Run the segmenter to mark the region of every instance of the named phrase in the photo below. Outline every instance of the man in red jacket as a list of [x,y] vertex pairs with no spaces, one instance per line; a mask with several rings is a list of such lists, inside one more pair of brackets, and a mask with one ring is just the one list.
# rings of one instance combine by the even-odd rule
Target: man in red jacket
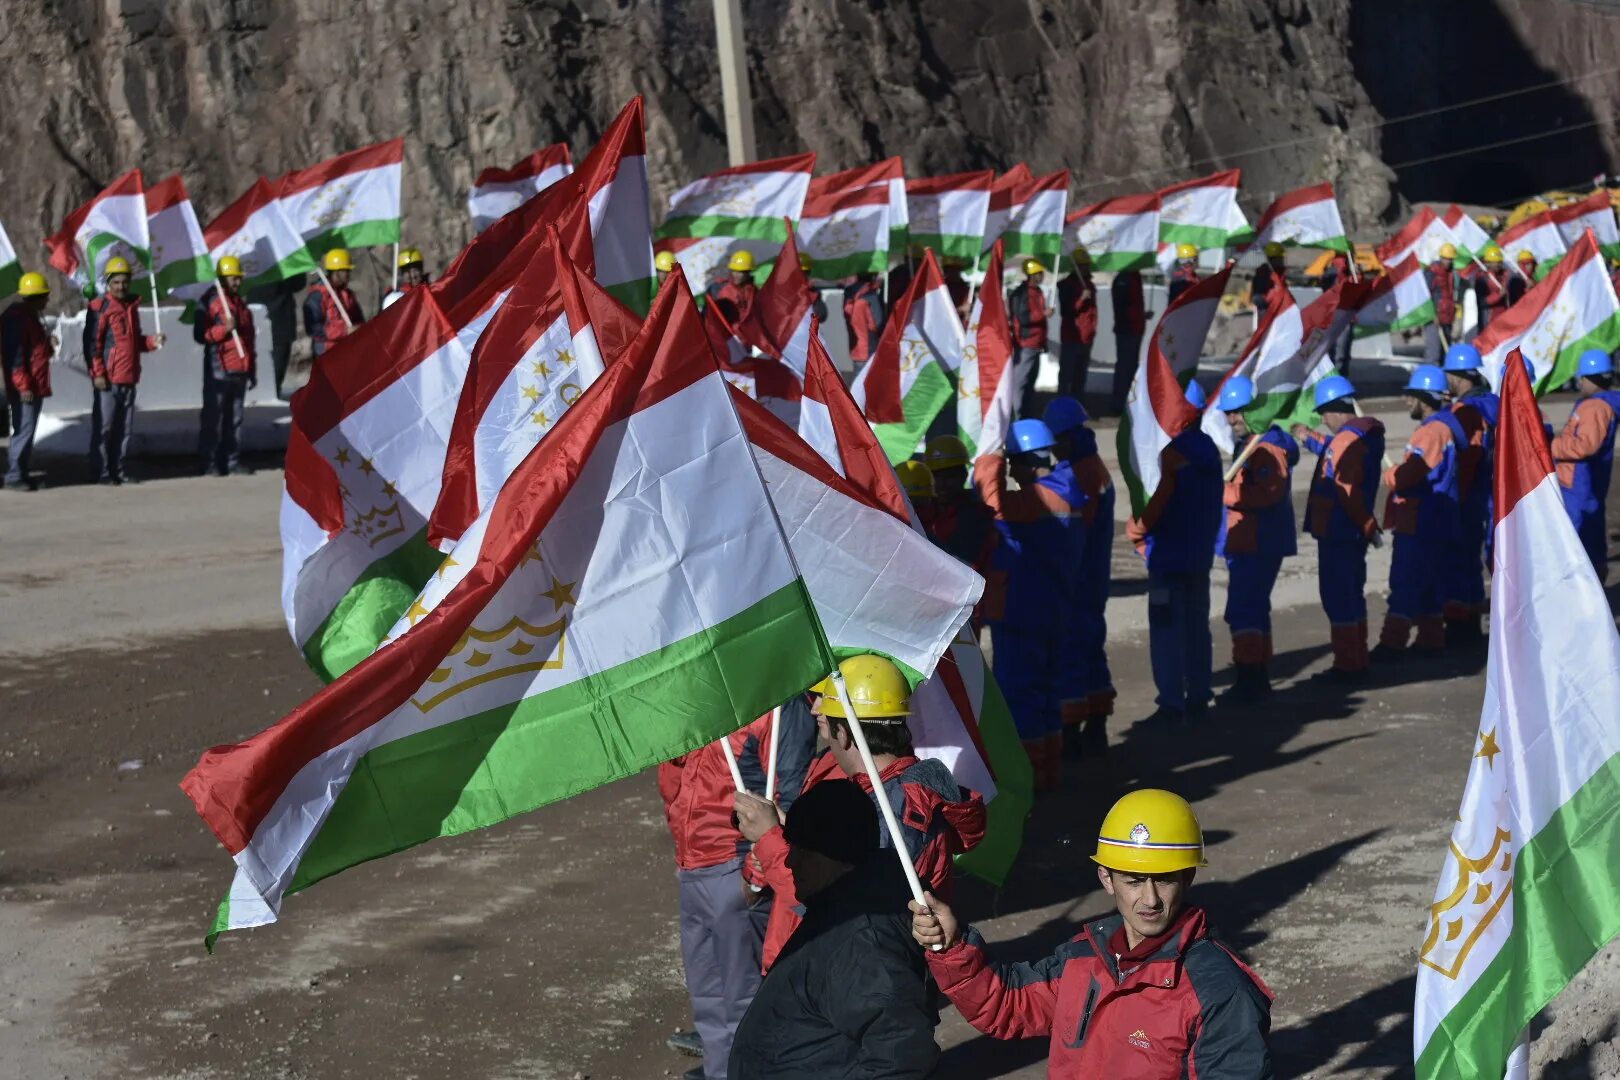
[[844,293],[843,310],[849,337],[849,355],[852,362],[863,363],[870,359],[877,347],[886,317],[882,296],[882,288],[877,273],[866,273],[858,276],[855,285]]
[[1435,319],[1424,326],[1424,363],[1438,364],[1453,342],[1453,328],[1457,311],[1457,277],[1454,266],[1457,253],[1454,245],[1445,242],[1439,248],[1435,259],[1424,267],[1423,275],[1435,308]]
[[1034,415],[1032,400],[1041,357],[1047,346],[1048,306],[1041,286],[1047,270],[1042,263],[1030,257],[1023,262],[1025,280],[1007,293],[1006,305],[1015,347],[1015,380],[1020,390],[1015,413],[1022,418]]
[[11,419],[11,437],[8,468],[2,486],[37,491],[38,484],[29,473],[35,434],[44,399],[51,396],[50,364],[54,349],[50,336],[43,326],[41,315],[49,299],[49,286],[42,274],[31,272],[22,275],[18,285],[19,300],[8,307],[0,318],[0,369],[4,373],[5,392]]
[[1116,914],[1085,923],[1080,933],[1042,961],[1013,964],[991,959],[978,932],[961,926],[947,905],[929,895],[926,908],[912,903],[914,938],[926,948],[943,947],[925,954],[934,979],[973,1028],[998,1039],[1049,1037],[1048,1076],[1056,1080],[1125,1076],[1145,1080],[1268,1080],[1274,1075],[1268,1041],[1272,993],[1252,970],[1210,934],[1204,910],[1186,903],[1197,868],[1205,865],[1201,830],[1189,804],[1171,792],[1144,788],[1121,797],[1104,820],[1094,859],[1101,884],[1115,904]]
[[240,464],[239,437],[243,418],[246,392],[257,385],[255,329],[251,312],[241,293],[242,271],[238,257],[226,255],[217,264],[218,288],[206,294],[199,306],[196,333],[204,345],[204,396],[199,443],[203,474],[214,473],[221,476],[250,474],[254,471]]
[[130,265],[122,256],[109,259],[105,269],[107,301],[99,310],[92,352],[87,358],[98,399],[102,428],[92,432],[91,458],[97,467],[96,482],[111,485],[137,482],[125,472],[124,462],[131,430],[137,388],[141,372],[140,354],[161,348],[166,335],[143,335],[137,298],[129,292]]
[[317,360],[338,340],[364,321],[364,315],[357,298],[349,285],[353,262],[346,248],[335,248],[326,252],[322,258],[322,268],[326,277],[305,295],[303,310],[306,332],[311,340],[313,356]]
[[1078,399],[1083,395],[1098,325],[1098,310],[1091,272],[1091,258],[1084,246],[1077,246],[1072,253],[1073,271],[1059,284],[1058,293],[1061,333],[1059,375],[1057,395]]

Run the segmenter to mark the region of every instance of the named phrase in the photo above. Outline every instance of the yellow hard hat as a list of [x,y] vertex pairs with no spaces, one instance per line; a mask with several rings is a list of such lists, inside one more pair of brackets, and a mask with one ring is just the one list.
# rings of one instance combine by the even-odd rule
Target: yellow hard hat
[[[908,716],[910,686],[896,665],[881,656],[864,654],[844,659],[838,666],[845,681],[850,701],[859,719],[864,720]],[[810,690],[823,696],[821,707],[822,715],[843,718],[846,714],[829,676]]]
[[922,461],[930,471],[935,472],[953,468],[966,467],[969,463],[966,445],[959,437],[951,435],[940,435],[929,439],[926,443]]
[[1142,789],[1127,794],[1118,800],[1108,812],[1100,829],[1094,862],[1111,870],[1141,874],[1166,874],[1205,865],[1201,828],[1191,806],[1180,796],[1162,789]]
[[397,264],[398,268],[402,269],[412,266],[418,266],[423,264],[425,260],[421,251],[413,248],[400,248]]
[[902,462],[895,469],[905,493],[912,499],[934,497],[932,471],[921,461],[913,459]]
[[1282,256],[1286,253],[1282,244],[1278,242],[1272,241],[1264,244],[1264,253],[1268,258]]
[[103,277],[110,277],[117,274],[123,274],[127,275],[131,273],[131,268],[127,259],[122,256],[113,256],[106,263],[103,272]]
[[1077,246],[1071,254],[1071,258],[1076,265],[1085,266],[1091,264],[1091,257],[1085,246]]
[[19,281],[17,291],[20,296],[25,297],[48,295],[49,291],[49,286],[44,276],[37,272],[30,272],[22,275]]
[[334,248],[325,254],[322,261],[323,269],[327,271],[352,270],[352,263],[349,251],[345,248]]
[[1535,262],[1535,257],[1529,250],[1521,249],[1516,253],[1516,261],[1520,262],[1529,261]]
[[1442,259],[1450,260],[1457,258],[1457,252],[1455,246],[1450,243],[1443,243],[1438,250],[1438,257]]
[[666,273],[673,272],[677,264],[674,254],[671,251],[665,250],[657,253],[655,257],[655,266],[658,271]]
[[1199,250],[1195,245],[1189,243],[1182,243],[1177,246],[1176,253],[1177,260],[1194,260],[1198,258]]
[[728,261],[728,270],[735,272],[751,272],[755,270],[756,266],[753,254],[745,249],[732,253]]
[[1035,259],[1031,258],[1025,260],[1023,264],[1023,272],[1027,275],[1031,275],[1039,273],[1045,273],[1047,269],[1042,263]]
[[1485,248],[1482,254],[1482,260],[1488,264],[1494,263],[1499,264],[1503,262],[1503,253],[1500,247],[1495,244],[1489,244]]
[[218,260],[216,268],[217,276],[221,278],[230,277],[235,277],[239,278],[243,276],[239,257],[232,255],[225,255]]
[[798,262],[801,272],[809,273],[813,266],[813,259],[806,253],[800,252],[798,255]]

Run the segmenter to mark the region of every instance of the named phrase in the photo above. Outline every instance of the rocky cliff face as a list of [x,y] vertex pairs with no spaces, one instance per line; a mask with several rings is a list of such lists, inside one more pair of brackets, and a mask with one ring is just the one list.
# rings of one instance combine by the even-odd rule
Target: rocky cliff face
[[[1070,167],[1079,204],[1218,168],[1242,166],[1251,213],[1277,192],[1326,178],[1335,182],[1351,229],[1375,230],[1400,211],[1402,198],[1502,199],[1605,172],[1616,155],[1611,115],[1620,94],[1616,75],[1379,129],[1381,119],[1612,66],[1620,20],[1598,8],[1548,0],[1452,0],[1420,5],[1352,5],[1349,0],[1027,0],[1019,4],[984,0],[744,0],[761,156],[816,149],[826,170],[902,153],[914,175],[1028,161],[1036,171]],[[206,221],[253,181],[371,141],[406,135],[406,235],[440,265],[469,237],[464,191],[477,171],[563,139],[582,151],[631,94],[647,94],[654,196],[726,162],[710,0],[392,0],[17,0],[0,26],[1,131],[8,151],[0,161],[0,214],[26,263],[40,262],[39,239],[110,177],[138,163],[152,180],[180,170]],[[1570,132],[1465,157],[1407,164],[1456,149],[1561,126]]]

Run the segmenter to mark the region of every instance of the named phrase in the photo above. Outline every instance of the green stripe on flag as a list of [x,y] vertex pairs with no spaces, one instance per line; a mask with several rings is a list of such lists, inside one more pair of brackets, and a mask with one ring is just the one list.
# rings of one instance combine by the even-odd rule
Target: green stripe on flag
[[607,292],[637,315],[644,318],[650,309],[657,287],[656,278],[644,278],[602,287]]
[[1122,476],[1127,488],[1133,515],[1140,515],[1145,508],[1147,497],[1140,478],[1133,464],[1132,424],[1130,412],[1128,408],[1120,416],[1116,437],[1116,452]]
[[302,648],[308,665],[326,682],[332,682],[374,652],[444,560],[444,555],[428,544],[424,528],[392,552],[370,565],[342,598]]
[[823,279],[837,279],[865,273],[883,273],[889,265],[889,252],[884,250],[871,250],[833,258],[814,258],[810,276]]
[[[802,581],[795,580],[740,613],[656,651],[535,696],[391,742],[366,753],[303,857],[288,892],[295,892],[344,869],[435,838],[469,832],[632,774],[718,739],[768,711],[782,699],[784,686],[809,687],[829,670],[826,647]],[[678,702],[711,702],[721,686],[735,710],[680,714]],[[573,659],[565,633],[556,655],[565,663]]]
[[1007,256],[1022,255],[1043,258],[1054,264],[1062,250],[1062,235],[1058,233],[1033,233],[1005,232],[1001,237]]
[[1162,242],[1169,244],[1191,244],[1201,249],[1225,248],[1233,237],[1223,227],[1191,224],[1176,224],[1164,222],[1161,218],[1159,238]]
[[780,217],[738,217],[713,215],[670,218],[654,232],[657,238],[699,238],[716,237],[786,242],[786,226]]
[[1620,348],[1620,311],[1611,314],[1585,335],[1562,348],[1557,355],[1551,373],[1538,381],[1535,387],[1537,397],[1564,385],[1575,377],[1580,355],[1585,351],[1595,349],[1611,354]]
[[0,297],[9,297],[17,292],[23,272],[20,262],[14,261],[0,267]]
[[916,379],[902,402],[903,422],[874,424],[873,429],[891,464],[897,465],[913,456],[922,437],[946,403],[954,397],[955,390],[952,381],[937,362],[930,362],[918,372]]
[[910,245],[934,250],[940,257],[960,259],[970,264],[976,262],[982,255],[982,238],[975,236],[966,236],[958,234],[934,234],[920,233],[913,231],[910,236]]
[[353,222],[315,235],[306,239],[305,245],[314,256],[318,258],[334,248],[358,248],[391,245],[401,241],[401,224],[399,218]]
[[208,255],[202,254],[187,260],[178,261],[162,268],[157,275],[157,282],[161,293],[167,295],[177,286],[211,281],[214,276],[213,265]]
[[1415,1068],[1419,1079],[1499,1076],[1520,1033],[1595,953],[1620,934],[1620,895],[1612,889],[1614,852],[1620,851],[1620,758],[1617,754],[1602,765],[1519,852],[1512,882],[1511,933],[1496,955],[1454,1005],[1427,1042]]
[[299,275],[313,273],[317,264],[308,248],[299,248],[280,262],[261,273],[244,278],[242,289],[244,293],[260,286],[278,283]]
[[980,739],[996,782],[996,794],[987,807],[986,835],[977,846],[955,859],[957,867],[999,888],[1003,885],[1021,847],[1025,823],[1033,805],[1033,772],[1028,756],[1018,736],[1007,705],[992,672],[986,664],[979,722]]

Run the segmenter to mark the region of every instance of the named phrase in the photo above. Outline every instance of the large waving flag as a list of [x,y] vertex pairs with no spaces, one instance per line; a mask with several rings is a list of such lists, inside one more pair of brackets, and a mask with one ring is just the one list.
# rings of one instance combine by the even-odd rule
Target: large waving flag
[[283,176],[274,185],[284,212],[317,257],[335,247],[367,247],[399,243],[401,231],[403,139],[393,139],[338,156]]
[[1558,229],[1559,235],[1566,248],[1571,247],[1578,241],[1587,229],[1591,229],[1604,256],[1611,259],[1620,258],[1620,229],[1617,225],[1611,198],[1607,189],[1600,189],[1580,201],[1565,206],[1552,208],[1550,215]]
[[1403,261],[1385,264],[1386,272],[1374,280],[1371,289],[1355,318],[1354,334],[1358,337],[1382,333],[1407,331],[1435,320],[1435,309],[1423,270],[1417,258],[1409,254]]
[[955,391],[953,378],[963,362],[963,327],[932,250],[928,249],[906,292],[885,325],[872,359],[861,369],[852,387],[853,396],[874,428],[891,462],[897,463],[911,457],[925,431]]
[[1223,269],[1183,291],[1167,309],[1152,333],[1146,358],[1137,371],[1117,433],[1118,456],[1135,515],[1140,515],[1160,480],[1159,455],[1173,436],[1200,420],[1200,412],[1185,399],[1185,384],[1195,375],[1203,347],[1233,268],[1230,262]]
[[815,153],[807,153],[726,168],[688,184],[671,195],[668,216],[656,232],[661,247],[673,251],[695,293],[706,288],[714,271],[724,265],[730,253],[746,249],[761,262],[775,259],[786,236],[784,219],[797,220],[801,215],[814,170]]
[[644,296],[652,265],[646,206],[645,150],[642,100],[629,103],[575,173],[509,214],[478,236],[429,287],[415,290],[343,339],[327,354],[293,404],[281,518],[284,554],[282,600],[289,631],[316,673],[331,680],[370,654],[438,566],[441,556],[427,541],[425,525],[439,498],[447,443],[474,345],[554,224],[571,259],[616,297],[621,289]]
[[1420,265],[1427,265],[1437,259],[1441,245],[1449,242],[1461,252],[1462,248],[1446,223],[1428,207],[1423,207],[1397,232],[1376,249],[1378,260],[1385,268],[1398,266],[1409,257],[1415,258]]
[[796,231],[787,224],[787,238],[764,284],[759,289],[747,317],[734,330],[742,342],[785,366],[795,379],[803,379],[807,364],[810,339],[813,333],[813,299],[809,282],[799,265]]
[[[842,279],[869,272],[880,273],[889,268],[894,242],[904,243],[904,222],[897,228],[894,223],[893,171],[899,166],[897,157],[879,165],[846,171],[812,180],[797,229],[799,246],[813,261],[813,275],[824,280]],[[903,190],[900,205],[904,207]]]
[[1027,194],[1036,179],[1025,163],[1019,162],[1005,173],[995,179],[990,188],[980,254],[987,253],[996,241],[1001,238],[1016,214],[1022,210]]
[[1301,246],[1331,249],[1349,254],[1351,249],[1340,215],[1331,183],[1322,183],[1290,192],[1278,197],[1265,212],[1255,227],[1255,237],[1249,246],[1258,247],[1274,242],[1289,246]]
[[1237,202],[1242,170],[1230,170],[1168,186],[1156,192],[1160,201],[1159,240],[1170,247],[1188,242],[1202,250],[1238,246],[1253,234]]
[[[1013,344],[1003,291],[993,286],[978,289],[964,341],[963,362],[958,382],[957,410],[959,432],[972,458],[1003,449],[1012,417],[1014,393]],[[1000,283],[1003,279],[1004,246],[1000,242],[992,249],[985,276],[986,283]]]
[[992,185],[996,182],[993,169],[938,177],[906,180],[906,190],[911,246],[932,250],[942,257],[958,259],[970,263],[979,258],[985,248],[982,237],[986,236]]
[[1518,302],[1490,322],[1474,341],[1482,356],[1483,370],[1494,387],[1500,385],[1504,364],[1509,353],[1517,348],[1534,366],[1538,393],[1561,386],[1574,376],[1580,354],[1590,348],[1610,352],[1620,347],[1620,305],[1594,236],[1588,231],[1546,277],[1534,284]]
[[1078,210],[1067,216],[1063,248],[1066,257],[1077,247],[1084,247],[1089,255],[1093,269],[1111,272],[1151,269],[1155,263],[1160,231],[1160,197],[1156,194],[1115,197]]
[[1550,211],[1544,211],[1502,231],[1496,241],[1503,251],[1505,260],[1516,266],[1520,252],[1528,251],[1535,258],[1537,279],[1548,273],[1564,256],[1568,249],[1557,222]]
[[92,199],[69,215],[57,233],[45,239],[49,264],[70,278],[83,289],[99,289],[106,261],[118,254],[150,269],[150,243],[143,180],[139,169],[133,169],[121,176]]
[[[272,186],[262,178],[204,228],[203,236],[209,257],[213,262],[226,255],[236,256],[241,262],[244,289],[252,289],[302,276],[315,270],[317,264],[299,232],[285,214]],[[174,295],[194,304],[213,286],[211,270],[208,279],[175,287]]]
[[567,144],[558,143],[537,150],[509,168],[486,168],[477,175],[469,192],[468,205],[475,233],[481,232],[494,222],[572,172],[573,164]]
[[17,254],[3,226],[0,224],[0,297],[9,297],[17,291],[23,271]]
[[1441,220],[1452,235],[1454,244],[1459,251],[1454,265],[1459,269],[1480,257],[1491,241],[1489,236],[1479,224],[1456,204],[1451,204],[1441,216]]
[[1566,513],[1531,387],[1520,362],[1507,363],[1495,466],[1495,559],[1487,672],[1480,724],[1420,953],[1413,1020],[1415,1075],[1420,1078],[1528,1076],[1527,1026],[1595,953],[1620,934],[1620,663],[1620,642],[1607,599]]
[[214,278],[214,269],[205,237],[182,178],[176,173],[145,192],[148,216],[152,270],[159,296],[185,286],[210,283]]
[[[1210,395],[1200,425],[1225,453],[1233,453],[1235,440],[1225,414],[1219,407],[1220,389],[1234,376],[1247,376],[1256,383],[1256,404],[1261,404],[1259,389],[1262,378],[1268,385],[1268,389],[1277,393],[1276,374],[1286,370],[1291,361],[1299,357],[1305,338],[1302,312],[1287,289],[1283,289],[1270,305],[1233,365],[1223,377],[1214,394]],[[1262,433],[1269,425],[1261,425],[1256,415],[1253,429]]]
[[273,727],[243,742],[209,750],[181,785],[236,862],[235,878],[212,933],[275,921],[286,895],[358,863],[440,837],[477,829],[649,767],[721,737],[821,678],[834,663],[722,378],[715,366],[690,295],[678,278],[667,287],[632,347],[523,459],[495,500],[367,659]]
[[1068,202],[1069,176],[1068,169],[1044,176],[1033,178],[1020,191],[1016,205],[1003,227],[1000,237],[1007,252],[1043,260],[1054,267],[1063,249],[1063,237]]

